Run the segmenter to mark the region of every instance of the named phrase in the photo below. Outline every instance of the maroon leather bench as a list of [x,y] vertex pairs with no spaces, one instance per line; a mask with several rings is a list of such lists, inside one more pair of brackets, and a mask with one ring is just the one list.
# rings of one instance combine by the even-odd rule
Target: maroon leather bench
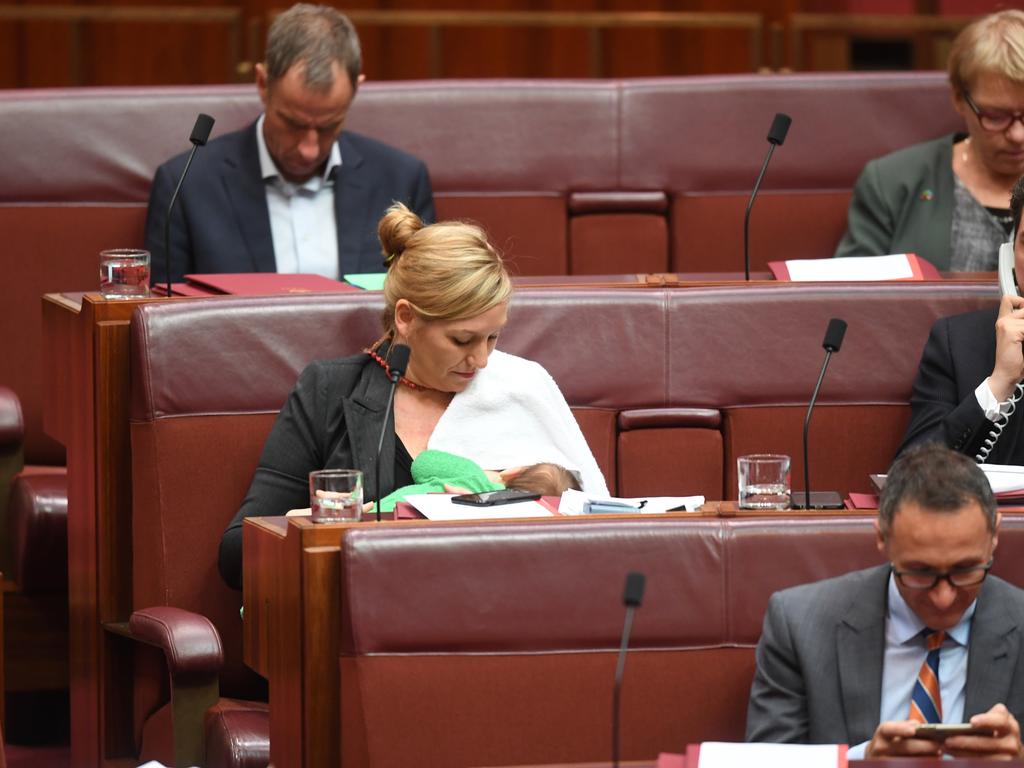
[[[710,498],[734,497],[734,456],[754,450],[781,450],[798,460],[804,408],[822,359],[821,340],[829,317],[842,316],[851,324],[842,352],[835,358],[812,428],[814,455],[825,458],[813,466],[815,487],[846,491],[864,488],[867,472],[885,470],[898,444],[908,413],[907,401],[919,354],[934,317],[980,307],[994,300],[994,292],[982,283],[905,284],[884,285],[746,286],[695,289],[601,290],[522,289],[515,295],[501,348],[542,362],[562,388],[613,489],[625,494],[704,494]],[[222,585],[215,571],[220,533],[242,501],[272,421],[301,369],[312,359],[352,354],[379,336],[379,293],[263,298],[226,298],[141,305],[132,322],[131,380],[132,384],[133,607],[172,606],[208,616],[223,641],[224,663],[220,678],[222,696],[250,698],[257,688],[243,666],[238,596]],[[136,729],[144,743],[157,744],[166,725],[166,688],[150,666],[134,690]]]
[[[613,673],[623,622],[622,590],[625,573],[638,569],[648,577],[644,603],[636,612],[622,695],[621,758],[639,761],[704,740],[743,740],[754,653],[769,596],[779,589],[882,563],[870,516],[832,518],[716,519],[462,526],[402,531],[367,527],[348,533],[341,542],[340,669],[342,763],[369,767],[564,763],[606,760],[610,757],[610,720]],[[993,572],[1018,585],[1024,584],[1024,517],[1007,514]]]
[[[741,212],[767,145],[763,137],[775,111],[787,111],[795,118],[791,134],[773,162],[752,221],[752,252],[755,269],[774,258],[828,256],[842,231],[847,197],[859,170],[867,159],[958,127],[941,73],[735,76],[593,81],[511,80],[370,83],[361,88],[348,126],[423,156],[430,169],[441,217],[468,217],[484,223],[522,275],[741,270]],[[217,117],[214,135],[245,126],[260,112],[253,86],[19,90],[0,93],[0,131],[16,150],[0,170],[0,224],[9,258],[0,260],[0,280],[17,287],[3,304],[4,327],[13,328],[0,369],[0,381],[21,397],[25,423],[24,454],[27,465],[60,466],[64,452],[42,429],[39,297],[43,292],[89,290],[98,286],[96,253],[104,247],[141,245],[149,183],[158,163],[184,149],[196,113],[203,110]]]
[[[608,81],[511,80],[372,83],[362,87],[348,126],[423,156],[431,171],[440,216],[481,220],[523,275],[740,270],[740,213],[766,147],[764,135],[774,111],[790,111],[795,125],[770,170],[751,228],[755,269],[771,258],[829,255],[842,230],[847,196],[860,167],[870,158],[957,127],[942,74],[888,74],[882,75],[740,76]],[[20,329],[9,337],[0,379],[20,396],[25,416],[25,460],[28,465],[60,466],[64,450],[42,433],[39,297],[44,292],[86,290],[97,287],[96,253],[104,247],[141,245],[149,183],[157,164],[185,148],[195,113],[206,110],[217,118],[214,135],[244,126],[258,114],[259,102],[253,86],[13,90],[0,94],[0,131],[17,150],[0,171],[0,223],[9,257],[0,261],[0,279],[18,287],[4,304],[5,327]],[[53,158],[75,173],[57,171]]]

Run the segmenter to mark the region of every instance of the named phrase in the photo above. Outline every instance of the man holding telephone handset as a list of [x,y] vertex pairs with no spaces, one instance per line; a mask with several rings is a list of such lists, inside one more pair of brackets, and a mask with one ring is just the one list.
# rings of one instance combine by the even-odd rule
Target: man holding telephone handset
[[934,325],[924,349],[911,396],[911,417],[899,454],[911,446],[925,442],[940,442],[983,463],[1024,465],[1024,415],[1013,412],[1024,409],[1018,402],[1024,395],[1024,355],[1024,299],[1020,295],[1020,280],[1024,278],[1024,234],[1020,226],[1024,197],[1024,177],[1014,185],[1011,197],[1013,239],[1002,247],[999,256],[999,280],[1002,297],[999,307],[939,319]]
[[1018,718],[1024,715],[1024,591],[989,574],[997,544],[1000,518],[988,480],[971,459],[937,444],[912,449],[892,466],[881,499],[876,527],[878,548],[889,564],[778,592],[770,599],[756,656],[757,664],[748,707],[747,740],[765,742],[850,744],[850,759],[901,756],[1024,757]]

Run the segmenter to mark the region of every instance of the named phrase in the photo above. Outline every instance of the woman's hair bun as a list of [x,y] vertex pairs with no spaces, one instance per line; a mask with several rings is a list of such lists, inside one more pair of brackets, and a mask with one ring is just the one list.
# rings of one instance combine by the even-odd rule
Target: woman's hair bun
[[409,241],[424,225],[419,216],[402,203],[397,202],[391,205],[380,221],[378,227],[378,234],[385,260],[385,264],[390,267],[394,261],[402,255]]

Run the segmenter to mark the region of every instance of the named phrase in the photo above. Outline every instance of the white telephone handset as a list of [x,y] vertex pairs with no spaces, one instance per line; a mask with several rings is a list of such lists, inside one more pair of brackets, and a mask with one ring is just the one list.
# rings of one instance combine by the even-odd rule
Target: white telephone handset
[[1010,294],[1015,295],[1020,295],[1015,273],[1015,259],[1013,241],[1009,241],[1000,245],[998,257],[998,277],[1001,296],[1002,295]]
[[[1013,393],[1007,402],[1001,414],[993,424],[990,434],[983,443],[974,459],[980,464],[985,462],[1002,434],[1024,393],[1024,382],[1018,382]],[[1015,257],[1013,240],[1000,245],[998,257],[998,281],[1001,295],[1020,295],[1015,273]]]

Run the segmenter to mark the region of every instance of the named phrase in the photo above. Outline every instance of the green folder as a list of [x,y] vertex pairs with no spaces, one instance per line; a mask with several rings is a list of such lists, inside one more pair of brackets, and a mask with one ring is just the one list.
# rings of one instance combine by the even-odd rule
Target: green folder
[[344,281],[359,288],[366,290],[382,290],[383,288],[386,273],[366,273],[364,274],[347,274],[343,276]]

